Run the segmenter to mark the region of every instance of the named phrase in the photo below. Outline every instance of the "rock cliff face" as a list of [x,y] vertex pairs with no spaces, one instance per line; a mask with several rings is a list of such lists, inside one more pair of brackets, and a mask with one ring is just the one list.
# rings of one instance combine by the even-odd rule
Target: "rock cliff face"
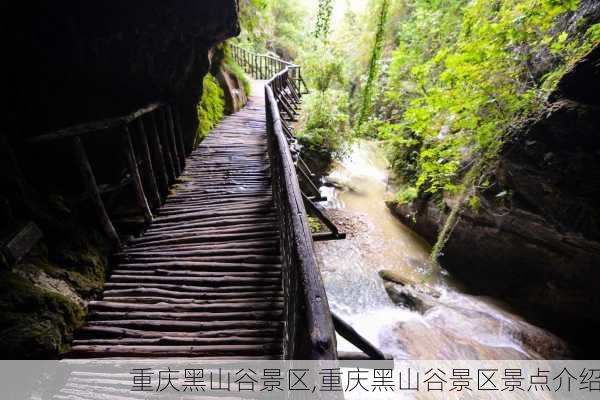
[[[465,206],[439,260],[448,270],[478,293],[495,295],[512,304],[530,318],[575,341],[590,356],[596,345],[585,341],[600,328],[600,198],[600,45],[592,51],[564,76],[543,113],[517,130],[504,148],[494,171],[495,184],[480,195],[480,206],[475,209]],[[397,216],[433,243],[450,210],[450,199],[441,206],[422,200],[410,205],[389,204]]]
[[[196,107],[202,92],[202,79],[210,69],[209,51],[216,44],[239,33],[237,0],[179,0],[83,1],[68,0],[57,2],[3,2],[0,6],[0,43],[5,52],[0,71],[0,213],[0,250],[19,225],[33,220],[45,235],[20,264],[11,267],[0,252],[0,353],[7,358],[41,358],[54,357],[68,349],[69,335],[85,316],[85,300],[91,298],[101,289],[107,273],[110,250],[85,199],[81,199],[81,182],[72,164],[68,146],[58,142],[35,147],[27,143],[24,139],[79,123],[127,114],[152,102],[167,101],[177,104],[188,149],[192,146],[198,124]],[[101,137],[86,142],[86,149],[96,168],[94,172],[101,177],[100,184],[117,184],[110,171],[118,168],[120,154],[114,142]],[[118,205],[128,201],[112,200]]]
[[208,51],[213,45],[239,33],[236,0],[151,0],[83,2],[68,0],[60,2],[43,1],[27,6],[17,1],[5,6],[6,40],[16,46],[19,56],[6,59],[10,73],[0,77],[7,102],[2,112],[7,135],[32,135],[82,122],[126,113],[147,103],[160,100],[174,100],[181,104],[187,135],[193,134],[195,109],[201,89],[202,78],[209,68]]

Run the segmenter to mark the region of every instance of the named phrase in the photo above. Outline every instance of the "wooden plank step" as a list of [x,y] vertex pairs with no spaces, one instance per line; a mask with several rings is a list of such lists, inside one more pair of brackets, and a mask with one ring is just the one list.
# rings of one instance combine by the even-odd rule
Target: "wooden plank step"
[[236,297],[220,299],[204,299],[182,298],[151,296],[130,296],[132,297],[105,296],[107,302],[133,303],[140,304],[173,304],[208,305],[225,305],[241,303],[246,304],[260,304],[283,303],[283,297],[265,297],[262,295],[257,295],[257,297],[252,297],[248,295],[243,297],[236,298]]
[[279,328],[241,329],[225,329],[205,331],[172,331],[168,332],[162,331],[134,329],[121,327],[107,326],[102,326],[96,325],[92,322],[76,332],[76,337],[81,338],[161,338],[166,336],[171,337],[211,338],[248,337],[253,337],[280,338],[284,332]]
[[118,311],[103,311],[91,310],[88,315],[90,320],[101,320],[105,321],[112,320],[116,321],[118,320],[145,319],[157,321],[159,320],[178,321],[207,321],[211,322],[232,321],[280,321],[283,316],[282,310],[255,311],[249,310],[245,310],[234,312],[227,312],[216,310],[209,312],[185,312],[177,311],[169,312],[141,311],[129,310],[124,308]]
[[191,337],[165,336],[154,338],[133,338],[111,339],[77,339],[73,341],[73,345],[103,345],[107,346],[122,345],[131,345],[176,346],[196,346],[219,345],[236,345],[259,344],[276,344],[281,342],[282,337],[255,337],[229,336],[221,338],[201,338]]
[[118,310],[131,311],[160,311],[179,312],[200,311],[223,312],[240,311],[275,310],[279,310],[283,309],[283,302],[255,302],[233,303],[202,304],[186,303],[176,304],[160,303],[146,304],[110,301],[92,301],[88,303],[88,307],[93,310],[103,310],[114,311]]
[[217,356],[230,354],[241,355],[281,354],[281,344],[269,343],[271,344],[231,345],[187,346],[154,346],[150,345],[130,346],[122,345],[109,346],[97,345],[85,346],[81,345],[72,347],[70,356],[74,358],[81,358],[119,356],[158,357],[194,357]]
[[134,319],[132,320],[93,320],[93,324],[100,326],[120,327],[145,330],[154,330],[158,329],[164,332],[191,331],[204,331],[230,329],[252,329],[275,328],[282,328],[283,321],[274,321],[262,320],[258,321],[246,320],[216,321],[206,322],[208,321],[174,321],[156,320]]
[[257,291],[252,291],[247,288],[242,288],[243,290],[232,291],[228,290],[221,292],[206,292],[202,291],[198,292],[183,292],[180,290],[170,290],[165,288],[145,287],[137,287],[131,288],[106,290],[102,293],[104,298],[128,296],[144,296],[152,295],[167,296],[174,299],[186,299],[190,298],[195,299],[229,299],[240,298],[244,299],[253,298],[266,298],[282,296],[283,292],[281,288],[268,291],[263,290]]

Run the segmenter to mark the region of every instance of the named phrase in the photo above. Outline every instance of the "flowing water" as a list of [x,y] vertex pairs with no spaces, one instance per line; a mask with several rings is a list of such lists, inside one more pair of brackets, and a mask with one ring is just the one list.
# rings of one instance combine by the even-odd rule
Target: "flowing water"
[[[315,244],[331,308],[365,337],[382,350],[397,359],[520,359],[539,358],[550,350],[559,353],[566,348],[560,340],[548,333],[523,321],[490,300],[465,294],[445,271],[430,266],[429,257],[430,247],[418,236],[398,221],[385,206],[385,198],[394,194],[395,188],[387,182],[389,176],[382,149],[376,142],[358,141],[353,144],[348,155],[334,165],[332,172],[325,178],[321,191],[329,200],[321,204],[339,225],[350,234],[346,240],[319,242]],[[383,269],[392,270],[411,280],[425,284],[439,292],[440,296],[426,312],[422,313],[394,304],[388,296],[378,272]],[[338,336],[338,349],[342,351],[358,351],[349,343]]]

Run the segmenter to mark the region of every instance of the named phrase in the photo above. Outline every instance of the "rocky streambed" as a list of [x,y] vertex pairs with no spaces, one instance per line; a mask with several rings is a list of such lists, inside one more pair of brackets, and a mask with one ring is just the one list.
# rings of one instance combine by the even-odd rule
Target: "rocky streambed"
[[[318,242],[316,248],[330,304],[334,311],[385,352],[399,359],[513,359],[564,358],[572,355],[568,345],[556,336],[524,320],[509,310],[507,306],[489,298],[467,294],[462,286],[446,271],[429,262],[429,244],[404,225],[391,213],[384,200],[387,194],[396,191],[388,182],[388,174],[378,143],[360,141],[355,143],[347,157],[334,165],[321,190],[328,198],[323,209],[348,236],[345,240]],[[356,351],[350,343],[338,337],[340,350]]]

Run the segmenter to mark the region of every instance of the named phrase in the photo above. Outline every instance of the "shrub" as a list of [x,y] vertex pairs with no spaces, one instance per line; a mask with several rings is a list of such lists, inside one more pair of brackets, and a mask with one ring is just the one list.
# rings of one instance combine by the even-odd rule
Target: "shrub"
[[418,189],[413,186],[409,186],[400,190],[396,195],[396,199],[397,203],[402,204],[406,204],[410,203],[416,199],[417,199],[418,195]]
[[305,97],[305,101],[300,128],[297,134],[298,139],[311,151],[322,153],[326,153],[334,157],[339,156],[343,153],[350,136],[347,111],[348,104],[347,95],[341,91],[330,89],[323,92],[318,91],[311,93]]

